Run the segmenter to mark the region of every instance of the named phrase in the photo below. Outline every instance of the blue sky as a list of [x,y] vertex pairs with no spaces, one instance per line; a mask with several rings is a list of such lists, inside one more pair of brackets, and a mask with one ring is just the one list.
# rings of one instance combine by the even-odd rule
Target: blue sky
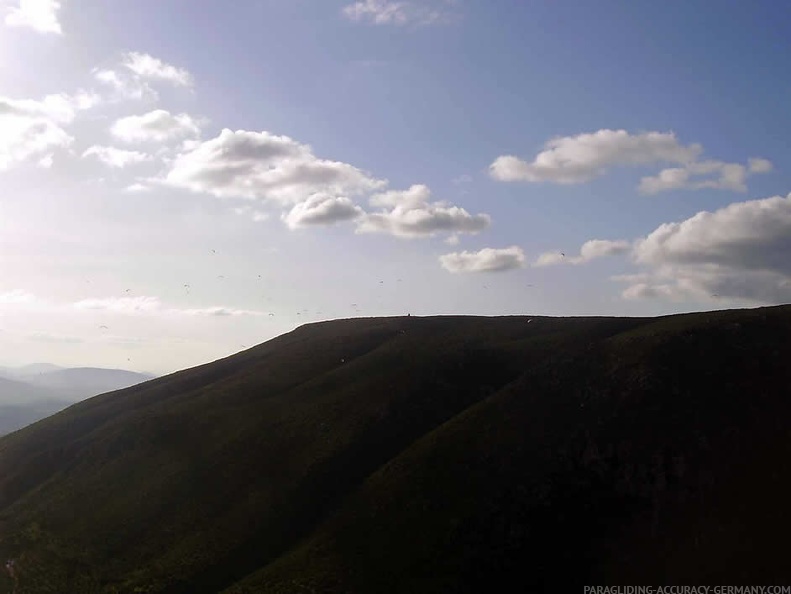
[[241,0],[236,2],[125,0],[0,0],[0,330],[0,364],[50,363],[122,367],[163,373],[227,355],[311,321],[353,316],[458,314],[645,315],[791,302],[791,186],[789,154],[791,82],[791,8],[779,2],[486,2],[470,0]]

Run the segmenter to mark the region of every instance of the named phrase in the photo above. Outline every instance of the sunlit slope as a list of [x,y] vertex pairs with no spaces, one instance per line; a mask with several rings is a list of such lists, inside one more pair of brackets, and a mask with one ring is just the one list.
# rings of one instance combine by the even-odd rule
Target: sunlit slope
[[583,318],[403,318],[348,320],[309,325],[233,357],[89,400],[0,441],[0,555],[18,559],[21,592],[67,591],[168,592],[418,592],[483,591],[512,584],[550,592],[565,584],[698,580],[723,579],[756,583],[789,577],[781,553],[769,542],[790,529],[780,486],[789,482],[788,396],[791,383],[791,307],[645,319]]

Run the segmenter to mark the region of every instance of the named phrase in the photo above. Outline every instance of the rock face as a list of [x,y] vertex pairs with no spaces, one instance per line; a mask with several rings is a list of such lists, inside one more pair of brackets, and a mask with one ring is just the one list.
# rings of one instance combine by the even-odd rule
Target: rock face
[[[791,528],[784,487],[790,484],[791,306],[650,318],[414,317],[338,321],[312,324],[229,358],[85,401],[0,441],[0,559],[15,559],[19,592],[146,592],[239,594],[245,592],[412,592],[565,591],[585,585],[628,583],[788,583],[791,573],[779,543]],[[0,593],[14,591],[13,579],[0,574]]]

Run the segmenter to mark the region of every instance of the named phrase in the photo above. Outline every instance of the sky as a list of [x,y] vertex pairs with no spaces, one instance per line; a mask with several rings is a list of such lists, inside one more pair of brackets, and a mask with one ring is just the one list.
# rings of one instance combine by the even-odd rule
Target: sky
[[782,2],[722,0],[515,2],[503,0],[168,0],[0,0],[0,366],[46,362],[69,366],[113,367],[163,374],[225,357],[310,322],[351,317],[460,314],[466,315],[641,316],[791,303],[791,37],[791,5]]

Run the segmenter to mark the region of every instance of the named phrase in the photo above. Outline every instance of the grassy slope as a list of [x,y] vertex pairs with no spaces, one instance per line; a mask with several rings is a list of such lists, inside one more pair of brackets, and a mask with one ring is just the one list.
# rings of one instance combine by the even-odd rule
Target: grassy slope
[[401,318],[341,321],[309,325],[231,358],[87,401],[0,441],[0,556],[20,558],[23,591],[216,592],[329,592],[480,591],[515,581],[542,590],[559,585],[671,579],[714,578],[755,583],[789,577],[767,538],[791,527],[776,487],[789,480],[787,420],[791,346],[791,307],[653,319]]

